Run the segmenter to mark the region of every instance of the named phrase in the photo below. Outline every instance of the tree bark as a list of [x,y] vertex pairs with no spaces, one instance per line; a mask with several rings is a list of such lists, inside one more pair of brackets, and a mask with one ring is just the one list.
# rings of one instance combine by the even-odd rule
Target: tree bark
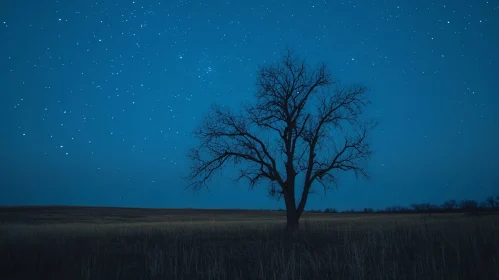
[[292,232],[297,230],[299,225],[299,218],[298,211],[297,211],[295,198],[294,191],[294,187],[290,187],[292,188],[288,188],[288,195],[285,197],[286,211],[287,218],[286,223],[286,228],[287,230]]
[[299,224],[299,218],[297,214],[296,208],[292,206],[291,207],[287,206],[287,220],[286,227],[287,231],[292,232],[298,230]]

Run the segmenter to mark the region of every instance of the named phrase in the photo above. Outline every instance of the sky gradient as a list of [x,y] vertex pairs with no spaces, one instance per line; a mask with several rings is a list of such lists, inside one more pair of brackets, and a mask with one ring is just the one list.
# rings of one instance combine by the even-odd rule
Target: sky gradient
[[425,1],[172,1],[28,1],[1,1],[0,6],[0,146],[0,205],[84,205],[183,208],[246,208],[269,209],[284,208],[284,202],[267,199],[265,186],[249,192],[247,183],[234,184],[230,178],[235,172],[230,168],[210,182],[210,190],[198,194],[184,188],[187,183],[180,177],[188,173],[186,151],[197,143],[191,134],[213,102],[237,109],[242,100],[252,101],[258,67],[276,60],[287,44],[311,65],[327,61],[331,75],[343,84],[361,83],[367,86],[372,104],[366,114],[381,123],[372,135],[374,155],[369,168],[370,180],[355,180],[351,174],[342,175],[339,190],[311,195],[306,208],[360,209],[366,207],[378,208],[422,202],[440,203],[448,199],[483,199],[489,195],[499,195],[499,35],[499,0]]

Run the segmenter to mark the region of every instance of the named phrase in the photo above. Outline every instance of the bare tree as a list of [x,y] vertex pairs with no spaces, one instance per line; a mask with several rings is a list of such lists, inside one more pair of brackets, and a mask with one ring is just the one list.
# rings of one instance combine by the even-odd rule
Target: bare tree
[[462,200],[460,203],[460,208],[466,210],[473,210],[477,208],[478,206],[478,202],[474,200]]
[[499,198],[498,196],[497,200],[493,198],[495,197],[492,196],[490,196],[486,198],[486,201],[490,207],[490,208],[495,209],[497,207],[498,207]]
[[[364,109],[370,102],[366,98],[366,87],[358,85],[343,87],[334,82],[324,63],[315,68],[310,67],[287,48],[277,63],[260,67],[257,78],[256,102],[252,104],[244,104],[240,112],[236,113],[223,106],[214,106],[194,134],[200,141],[200,145],[187,153],[191,163],[189,176],[189,186],[197,190],[203,187],[216,171],[231,163],[239,167],[239,175],[235,180],[248,179],[251,189],[261,182],[267,182],[269,187],[269,195],[277,199],[284,198],[287,215],[287,230],[294,230],[298,228],[299,219],[303,212],[313,185],[317,183],[322,186],[325,192],[338,184],[338,171],[353,171],[355,175],[367,178],[366,167],[372,153],[367,134],[375,127],[375,122],[361,119]],[[301,195],[297,198],[295,190],[299,173],[303,176]]]
[[457,203],[456,200],[449,200],[447,201],[446,201],[442,204],[442,208],[448,210],[452,210],[456,208],[457,207]]

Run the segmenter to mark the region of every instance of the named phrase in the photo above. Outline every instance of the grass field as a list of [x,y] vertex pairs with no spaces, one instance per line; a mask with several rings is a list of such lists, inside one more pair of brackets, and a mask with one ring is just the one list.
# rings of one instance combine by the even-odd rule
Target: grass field
[[0,279],[229,279],[417,279],[499,279],[499,214],[472,216],[461,214],[345,214],[306,213],[300,223],[300,230],[294,234],[284,233],[285,213],[276,211],[163,209],[139,209],[80,207],[0,207]]

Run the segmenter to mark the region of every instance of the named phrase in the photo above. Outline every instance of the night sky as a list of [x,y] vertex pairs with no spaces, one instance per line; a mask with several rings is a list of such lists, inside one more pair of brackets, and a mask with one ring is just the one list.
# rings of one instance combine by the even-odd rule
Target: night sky
[[309,198],[307,209],[383,207],[423,202],[440,203],[448,199],[482,199],[499,192],[499,0],[419,1],[364,0],[354,1],[217,1],[78,1],[0,1],[0,166],[0,205],[87,205],[143,207],[244,208],[271,209],[284,208],[284,202],[268,199],[265,186],[249,192],[247,182],[233,184],[236,169],[228,169],[211,181],[210,190],[197,193],[185,189],[188,170],[187,150],[198,143],[191,135],[213,102],[237,109],[242,101],[253,101],[258,66],[273,62],[288,45],[312,66],[324,61],[328,63],[330,73],[343,84],[361,83],[367,86],[372,103],[366,114],[380,123],[372,135],[374,155],[368,170],[372,180],[357,180],[350,174],[342,175],[339,189],[325,195],[320,190]]

